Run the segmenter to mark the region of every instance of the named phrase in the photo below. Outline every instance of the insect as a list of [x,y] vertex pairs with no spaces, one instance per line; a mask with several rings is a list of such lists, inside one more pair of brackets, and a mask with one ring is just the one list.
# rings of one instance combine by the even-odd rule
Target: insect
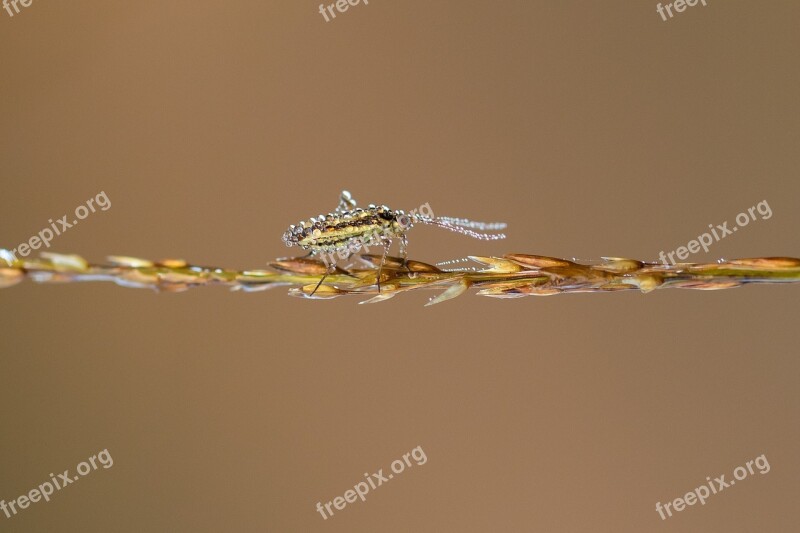
[[434,226],[482,240],[496,240],[506,238],[502,233],[482,233],[474,230],[487,231],[501,230],[507,227],[505,223],[493,222],[489,223],[449,217],[434,217],[432,211],[428,216],[414,210],[407,213],[402,210],[393,210],[384,205],[378,206],[372,204],[365,208],[357,207],[356,201],[348,191],[342,191],[338,205],[334,212],[306,220],[289,227],[281,239],[289,247],[296,246],[309,251],[308,255],[321,256],[329,268],[311,294],[317,290],[327,275],[335,269],[334,253],[341,259],[347,259],[361,249],[374,245],[383,246],[383,253],[377,277],[378,292],[380,292],[380,282],[382,269],[391,244],[395,239],[399,239],[401,256],[405,265],[407,258],[407,232],[415,223]]

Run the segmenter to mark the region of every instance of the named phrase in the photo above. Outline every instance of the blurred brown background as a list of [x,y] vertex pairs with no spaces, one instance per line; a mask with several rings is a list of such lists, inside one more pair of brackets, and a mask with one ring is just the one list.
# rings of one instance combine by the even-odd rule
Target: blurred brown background
[[[50,250],[101,260],[112,253],[157,259],[171,257],[235,268],[259,268],[287,251],[279,239],[288,224],[332,209],[344,187],[360,201],[410,209],[428,201],[437,214],[509,222],[508,241],[486,243],[422,226],[410,233],[410,257],[431,262],[478,254],[521,252],[592,260],[607,255],[653,260],[765,199],[774,213],[689,258],[694,261],[774,255],[798,256],[799,3],[710,0],[662,22],[654,1],[369,1],[326,22],[313,1],[34,2],[12,17],[0,10],[0,125],[3,186],[1,246],[11,248],[103,190],[113,203],[55,239]],[[800,477],[797,310],[800,286],[753,286],[721,292],[669,291],[496,300],[467,295],[436,307],[422,307],[431,293],[407,294],[376,306],[359,306],[357,297],[318,302],[287,297],[283,289],[247,295],[214,288],[164,295],[106,284],[44,285],[26,283],[1,291],[0,498],[10,500],[107,447],[115,462],[0,524],[2,531],[788,531],[796,529]],[[762,454],[770,461],[770,473],[754,476],[662,522],[654,508]],[[325,521],[315,509],[419,445],[429,458]]]

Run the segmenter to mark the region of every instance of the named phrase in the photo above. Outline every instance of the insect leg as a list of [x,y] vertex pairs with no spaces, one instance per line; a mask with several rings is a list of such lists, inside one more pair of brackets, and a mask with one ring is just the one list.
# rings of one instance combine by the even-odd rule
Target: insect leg
[[328,267],[328,268],[325,273],[315,287],[315,288],[309,296],[313,296],[319,288],[328,275],[332,273],[335,269],[336,268],[334,264],[333,264]]
[[381,282],[382,270],[384,266],[389,249],[391,245],[391,239],[383,239],[382,244],[383,242],[384,249],[378,271],[377,278],[377,284],[378,292],[380,295],[381,289]]
[[399,248],[400,254],[402,258],[402,266],[410,273],[410,268],[408,267],[407,252],[408,241],[407,237],[408,236],[404,233],[400,235],[400,241]]

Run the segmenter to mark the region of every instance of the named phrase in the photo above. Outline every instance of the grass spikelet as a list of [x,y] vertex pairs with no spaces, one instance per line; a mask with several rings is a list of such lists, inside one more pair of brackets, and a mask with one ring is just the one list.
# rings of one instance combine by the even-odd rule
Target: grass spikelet
[[527,254],[508,254],[502,257],[469,256],[478,266],[471,269],[444,270],[424,262],[387,257],[381,270],[380,293],[377,284],[377,276],[382,256],[366,254],[360,257],[362,265],[346,269],[337,267],[330,273],[323,262],[307,257],[277,259],[269,264],[270,269],[241,271],[192,265],[182,260],[153,261],[125,256],[111,256],[106,264],[91,264],[78,255],[43,253],[37,259],[19,260],[8,251],[0,249],[0,288],[11,287],[26,279],[41,283],[109,281],[125,287],[151,289],[163,292],[179,292],[202,286],[220,285],[246,292],[260,291],[276,287],[289,287],[289,295],[314,299],[328,299],[353,295],[367,297],[360,303],[376,303],[390,299],[402,292],[421,289],[442,291],[425,305],[432,305],[452,299],[475,287],[479,295],[497,298],[514,298],[557,294],[638,290],[644,293],[666,288],[709,290],[726,289],[752,283],[800,283],[800,259],[785,257],[750,258],[708,263],[667,265],[622,258],[606,257],[598,264],[588,265],[557,258]]

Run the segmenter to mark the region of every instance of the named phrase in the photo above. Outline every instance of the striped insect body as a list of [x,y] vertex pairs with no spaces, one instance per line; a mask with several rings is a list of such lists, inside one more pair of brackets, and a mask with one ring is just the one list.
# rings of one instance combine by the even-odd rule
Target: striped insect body
[[502,233],[483,233],[487,231],[503,230],[507,224],[496,222],[486,223],[451,217],[435,217],[429,205],[425,204],[427,214],[422,214],[423,208],[413,210],[408,213],[401,210],[393,210],[384,205],[379,206],[371,205],[361,209],[348,191],[343,191],[338,206],[334,212],[309,219],[290,226],[282,238],[287,247],[298,246],[302,249],[308,250],[310,255],[320,256],[330,269],[335,267],[335,254],[341,259],[345,259],[362,249],[367,249],[371,246],[383,246],[383,256],[376,281],[380,290],[380,273],[390,246],[395,239],[399,240],[401,257],[405,263],[407,255],[407,239],[406,232],[416,224],[424,224],[445,229],[483,240],[494,240],[506,238]]

